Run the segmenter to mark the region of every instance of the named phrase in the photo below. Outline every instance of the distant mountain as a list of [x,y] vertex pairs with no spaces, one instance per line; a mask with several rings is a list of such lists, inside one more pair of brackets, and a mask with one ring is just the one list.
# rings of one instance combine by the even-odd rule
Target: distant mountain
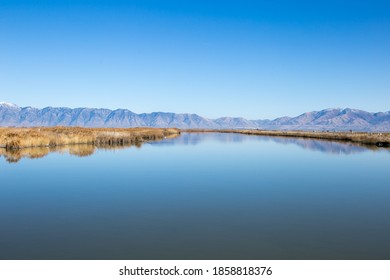
[[72,126],[95,127],[175,127],[184,129],[189,128],[222,129],[236,128],[259,129],[304,130],[333,130],[340,131],[344,130],[367,131],[390,131],[390,112],[371,113],[354,109],[329,109],[304,113],[296,117],[283,117],[272,120],[249,120],[242,118],[224,117],[216,119],[208,119],[195,114],[181,114],[157,112],[149,113],[137,114],[126,109],[111,110],[107,109],[85,108],[78,108],[74,109],[62,107],[48,107],[41,109],[30,107],[20,107],[11,103],[2,102],[0,105],[0,126],[13,126],[20,127],[43,126]]
[[365,111],[347,108],[345,109],[327,109],[319,111],[308,112],[293,118],[286,117],[277,119],[269,123],[269,125],[278,129],[291,129],[298,130],[296,129],[309,130],[348,130],[371,131],[390,131],[390,112],[370,113]]

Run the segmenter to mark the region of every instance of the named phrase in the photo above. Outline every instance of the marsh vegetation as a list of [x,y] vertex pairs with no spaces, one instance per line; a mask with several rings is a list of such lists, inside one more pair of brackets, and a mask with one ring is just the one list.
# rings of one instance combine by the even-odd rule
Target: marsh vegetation
[[0,147],[10,150],[14,150],[32,147],[51,147],[74,144],[110,145],[119,145],[138,144],[147,141],[161,140],[167,137],[174,137],[180,134],[179,129],[169,128],[165,129],[159,128],[92,128],[70,127],[37,127],[33,128],[0,128]]
[[[82,157],[92,155],[96,149],[119,149],[133,146],[140,147],[144,141],[159,141],[168,138],[175,138],[181,133],[181,130],[174,128],[92,128],[70,127],[37,127],[33,128],[0,128],[0,156],[2,156],[9,162],[17,162],[22,158],[40,158],[45,156],[51,152],[66,153]],[[251,130],[208,130],[192,129],[182,131],[190,133],[228,133],[263,136],[282,139],[293,138],[307,139],[327,141],[335,141],[347,143],[356,146],[363,146],[371,150],[380,149],[380,147],[388,147],[390,140],[390,133],[345,132],[285,131]],[[306,146],[310,142],[304,142]]]
[[69,127],[53,127],[47,128],[39,127],[37,128],[0,128],[0,156],[3,156],[10,163],[17,162],[23,158],[31,158],[29,159],[41,158],[52,152],[65,153],[81,157],[89,156],[93,154],[96,149],[119,149],[133,146],[140,147],[144,141],[158,141],[167,138],[175,137],[181,133],[176,129],[135,128],[124,129],[104,128],[97,129],[91,128]]

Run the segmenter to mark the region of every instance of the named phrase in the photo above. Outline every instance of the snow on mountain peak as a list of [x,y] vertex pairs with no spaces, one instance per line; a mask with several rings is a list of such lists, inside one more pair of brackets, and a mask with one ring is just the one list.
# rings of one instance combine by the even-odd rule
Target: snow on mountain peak
[[0,106],[13,107],[18,108],[18,106],[12,103],[6,102],[0,102]]

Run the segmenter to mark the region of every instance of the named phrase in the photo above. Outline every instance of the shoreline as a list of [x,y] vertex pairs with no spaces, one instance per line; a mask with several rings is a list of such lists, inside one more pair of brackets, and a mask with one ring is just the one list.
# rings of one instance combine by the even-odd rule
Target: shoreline
[[216,129],[186,129],[180,131],[184,132],[191,133],[235,133],[249,135],[265,136],[284,137],[302,138],[322,140],[348,142],[357,144],[370,145],[374,145],[378,147],[390,147],[390,133],[382,133],[360,132],[328,132],[306,131],[292,131],[270,130],[258,130],[244,129],[245,130],[224,129],[220,130]]
[[188,129],[166,128],[150,128],[146,127],[132,128],[94,128],[72,127],[43,127],[21,128],[14,128],[0,127],[0,147],[9,150],[15,150],[27,148],[57,147],[59,146],[83,144],[90,144],[98,146],[105,146],[138,145],[146,141],[159,141],[168,137],[178,137],[182,132],[191,133],[232,133],[261,136],[288,137],[314,139],[332,141],[339,141],[367,145],[374,145],[378,147],[390,147],[390,133],[352,132],[328,132],[306,131],[255,130],[245,129]]

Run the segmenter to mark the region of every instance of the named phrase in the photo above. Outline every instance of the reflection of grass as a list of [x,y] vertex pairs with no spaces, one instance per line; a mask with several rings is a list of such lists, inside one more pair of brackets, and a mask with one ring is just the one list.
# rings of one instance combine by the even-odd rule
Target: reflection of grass
[[389,145],[390,141],[390,133],[380,133],[358,132],[332,132],[298,131],[289,131],[255,130],[209,130],[191,129],[189,130],[185,130],[185,132],[209,132],[232,133],[238,133],[250,135],[276,136],[281,137],[294,137],[307,138],[329,140],[335,140],[352,142],[367,145]]
[[17,162],[23,158],[31,158],[29,159],[41,158],[47,155],[52,152],[62,153],[60,154],[68,153],[68,154],[80,157],[87,157],[95,153],[96,149],[112,150],[122,149],[133,146],[131,144],[125,145],[97,145],[99,146],[88,144],[73,144],[69,145],[46,147],[33,147],[17,149],[8,149],[0,148],[0,157],[4,156],[6,160],[10,163]]
[[45,147],[37,147],[35,148],[15,149],[8,149],[10,150],[4,149],[5,148],[0,149],[0,156],[4,156],[8,162],[13,163],[13,162],[17,162],[22,158],[28,158],[32,159],[41,158],[45,156],[50,152],[49,148]]
[[[10,163],[15,163],[23,158],[27,158],[32,159],[41,158],[47,155],[52,152],[56,152],[62,154],[68,153],[68,154],[80,157],[86,157],[92,155],[97,149],[112,150],[122,149],[127,148],[132,146],[132,144],[116,145],[102,145],[80,144],[72,144],[68,145],[45,147],[32,147],[17,149],[10,149],[0,148],[0,157],[4,156],[6,160]],[[141,143],[135,143],[136,147],[140,147]]]
[[7,150],[18,149],[29,147],[52,147],[61,145],[76,144],[112,145],[138,144],[147,141],[160,140],[166,137],[180,134],[179,129],[169,128],[165,129],[153,128],[130,128],[126,129],[120,128],[91,128],[69,127],[49,127],[45,128],[0,128],[0,146],[6,148]]

